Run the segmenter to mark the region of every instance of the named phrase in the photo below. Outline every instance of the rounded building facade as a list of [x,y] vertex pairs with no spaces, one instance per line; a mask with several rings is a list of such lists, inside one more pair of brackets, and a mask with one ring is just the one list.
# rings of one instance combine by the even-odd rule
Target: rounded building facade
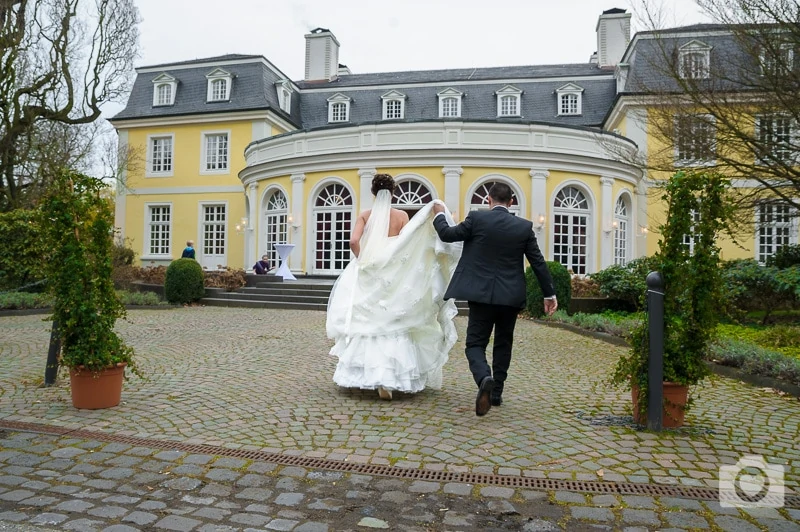
[[296,246],[289,258],[289,267],[298,275],[338,275],[352,258],[349,248],[350,232],[358,213],[372,206],[371,179],[377,173],[390,173],[398,183],[394,204],[413,216],[422,206],[435,199],[443,200],[459,221],[471,210],[488,208],[488,190],[495,181],[509,184],[514,192],[511,212],[530,220],[546,259],[560,262],[576,274],[588,274],[613,264],[622,264],[645,253],[644,211],[646,201],[639,185],[642,171],[622,161],[631,160],[637,146],[626,138],[592,128],[532,123],[433,120],[408,123],[375,123],[298,131],[253,142],[245,149],[246,167],[238,174],[246,190],[246,211],[250,224],[244,239],[248,263],[265,253],[277,260],[273,244],[290,243]]

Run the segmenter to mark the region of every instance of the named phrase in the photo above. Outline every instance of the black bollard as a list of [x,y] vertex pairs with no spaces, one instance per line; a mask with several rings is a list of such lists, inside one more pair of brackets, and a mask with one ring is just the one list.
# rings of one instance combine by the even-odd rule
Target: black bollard
[[48,354],[45,372],[44,382],[43,386],[48,387],[54,385],[56,382],[58,367],[58,358],[61,348],[61,340],[57,320],[53,320]]
[[646,279],[647,289],[647,296],[649,335],[648,380],[648,387],[647,426],[649,430],[661,431],[663,426],[663,367],[664,345],[664,280],[660,272],[650,272]]

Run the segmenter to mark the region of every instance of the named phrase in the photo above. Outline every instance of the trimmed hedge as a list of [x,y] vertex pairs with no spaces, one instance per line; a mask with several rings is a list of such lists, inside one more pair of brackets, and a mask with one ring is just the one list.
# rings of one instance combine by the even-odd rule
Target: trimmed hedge
[[183,258],[172,261],[167,269],[164,286],[165,288],[165,296],[168,302],[175,304],[189,304],[202,298],[205,293],[203,269],[195,259]]
[[[547,265],[554,283],[559,308],[564,309],[569,309],[571,298],[571,277],[567,269],[560,263],[553,261],[547,261]],[[537,279],[530,266],[526,270],[527,299],[526,308],[530,315],[537,318],[544,316],[543,294],[540,287]]]

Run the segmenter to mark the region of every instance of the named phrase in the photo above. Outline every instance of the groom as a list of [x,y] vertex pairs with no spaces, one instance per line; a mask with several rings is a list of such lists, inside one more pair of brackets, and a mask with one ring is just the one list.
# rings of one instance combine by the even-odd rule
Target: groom
[[[502,394],[511,358],[514,330],[518,312],[526,304],[526,286],[523,257],[527,257],[540,284],[544,297],[544,310],[549,316],[558,308],[553,281],[537,243],[530,221],[513,215],[508,211],[513,196],[510,187],[502,183],[494,183],[489,192],[490,211],[473,211],[458,225],[450,226],[443,214],[446,208],[440,203],[434,204],[434,226],[442,242],[464,241],[463,252],[444,298],[466,299],[469,303],[469,317],[465,350],[471,371],[479,389],[476,401],[476,415],[483,416],[494,406],[502,405]],[[486,360],[486,349],[493,329],[495,334],[491,370]]]

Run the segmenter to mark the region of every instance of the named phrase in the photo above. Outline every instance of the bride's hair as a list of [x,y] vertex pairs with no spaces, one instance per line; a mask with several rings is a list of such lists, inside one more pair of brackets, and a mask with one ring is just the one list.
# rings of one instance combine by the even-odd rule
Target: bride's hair
[[392,194],[396,187],[395,181],[391,175],[387,174],[376,174],[372,181],[372,185],[371,190],[373,195],[377,195],[380,190],[389,190]]

